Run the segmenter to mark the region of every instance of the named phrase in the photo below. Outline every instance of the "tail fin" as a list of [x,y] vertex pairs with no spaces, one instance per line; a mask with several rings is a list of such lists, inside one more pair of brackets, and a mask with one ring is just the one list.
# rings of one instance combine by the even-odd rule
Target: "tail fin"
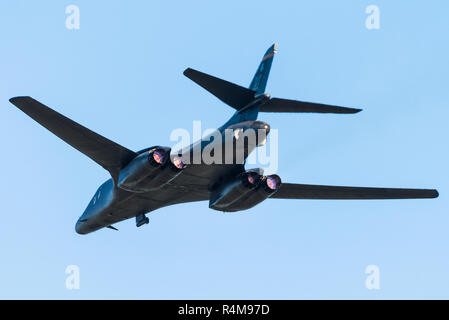
[[266,86],[270,71],[274,56],[277,50],[277,45],[273,44],[266,52],[262,59],[262,60],[255,74],[249,87],[252,90],[256,92],[256,94],[264,94]]
[[188,68],[184,71],[184,75],[214,95],[222,101],[232,107],[238,110],[243,108],[253,101],[256,96],[265,92],[267,82],[273,59],[277,47],[274,43],[266,52],[258,68],[248,89],[238,85],[212,76],[190,68]]
[[[258,112],[269,112],[284,113],[288,112],[295,113],[327,113],[348,114],[360,112],[362,109],[354,108],[348,108],[331,105],[276,98],[272,98],[268,95],[264,95],[274,55],[277,50],[277,45],[274,44],[266,51],[248,89],[238,85],[189,68],[184,71],[184,75],[214,95],[222,101],[240,112],[240,113],[248,111],[251,115],[247,119],[255,120],[257,117]],[[243,119],[240,115],[237,119]]]

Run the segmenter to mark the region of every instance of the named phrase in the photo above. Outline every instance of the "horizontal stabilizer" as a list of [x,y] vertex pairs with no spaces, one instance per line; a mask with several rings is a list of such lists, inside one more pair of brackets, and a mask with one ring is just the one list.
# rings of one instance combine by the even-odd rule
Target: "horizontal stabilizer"
[[212,76],[190,68],[189,68],[184,71],[184,75],[205,89],[214,95],[219,99],[230,106],[238,110],[244,107],[254,100],[255,95],[255,91],[245,88],[235,84]]
[[260,107],[259,112],[276,112],[285,113],[289,112],[294,113],[326,113],[347,114],[359,113],[361,109],[350,108],[316,103],[307,102],[292,100],[276,98],[272,98]]
[[297,184],[283,183],[280,188],[271,198],[288,199],[370,199],[400,199],[435,198],[439,195],[437,190],[433,189],[411,189],[389,188],[348,187],[336,186],[315,185]]
[[112,177],[116,180],[119,170],[136,156],[136,153],[88,129],[44,105],[30,97],[16,97],[10,99],[10,102],[44,127],[73,147],[89,157],[110,172]]

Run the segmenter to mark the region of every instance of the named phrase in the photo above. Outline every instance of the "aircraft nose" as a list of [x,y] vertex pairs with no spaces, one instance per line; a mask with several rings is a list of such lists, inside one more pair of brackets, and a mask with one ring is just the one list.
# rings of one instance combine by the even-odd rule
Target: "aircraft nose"
[[84,234],[88,233],[87,228],[87,223],[81,219],[79,219],[76,224],[75,227],[75,231],[79,234]]

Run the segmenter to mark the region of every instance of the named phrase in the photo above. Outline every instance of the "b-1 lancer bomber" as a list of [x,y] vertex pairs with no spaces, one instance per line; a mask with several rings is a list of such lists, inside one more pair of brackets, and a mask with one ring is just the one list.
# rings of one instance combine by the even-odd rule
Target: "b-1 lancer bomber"
[[[272,45],[266,52],[248,88],[212,76],[189,68],[184,71],[184,75],[236,110],[234,114],[224,125],[217,129],[222,139],[209,139],[204,138],[188,147],[173,151],[170,147],[154,146],[138,151],[133,151],[110,140],[86,128],[28,96],[10,98],[10,102],[47,129],[106,169],[112,177],[101,185],[76,223],[76,233],[87,234],[105,227],[116,230],[115,224],[126,219],[135,218],[138,227],[148,223],[147,213],[169,205],[198,201],[209,201],[209,208],[220,211],[233,212],[249,209],[268,199],[390,199],[435,198],[439,196],[436,189],[414,189],[351,187],[284,183],[277,174],[264,175],[262,169],[245,169],[245,163],[249,154],[256,148],[265,144],[270,128],[268,124],[257,120],[258,112],[275,113],[318,113],[351,114],[359,113],[362,109],[350,108],[271,97],[265,90],[274,55],[276,51],[276,45]],[[206,148],[211,149],[212,143],[216,151],[224,151],[219,161],[207,164],[202,157],[196,162],[194,155],[196,151],[203,152]],[[246,132],[257,131],[256,140],[251,143]],[[231,130],[236,134],[226,135]]]

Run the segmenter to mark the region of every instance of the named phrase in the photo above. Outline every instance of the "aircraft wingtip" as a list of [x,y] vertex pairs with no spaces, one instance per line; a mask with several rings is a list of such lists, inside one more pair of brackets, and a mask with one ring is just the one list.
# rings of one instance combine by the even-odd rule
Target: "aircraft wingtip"
[[9,103],[10,101],[12,104],[16,104],[14,103],[24,99],[28,99],[32,97],[28,96],[15,96],[17,97],[13,97],[9,99]]
[[340,113],[355,114],[359,113],[360,112],[364,110],[359,108],[355,108],[349,107],[351,108],[345,107],[341,107],[341,109],[342,109]]
[[431,191],[433,191],[433,198],[438,198],[439,197],[439,193],[438,190],[435,189]]

